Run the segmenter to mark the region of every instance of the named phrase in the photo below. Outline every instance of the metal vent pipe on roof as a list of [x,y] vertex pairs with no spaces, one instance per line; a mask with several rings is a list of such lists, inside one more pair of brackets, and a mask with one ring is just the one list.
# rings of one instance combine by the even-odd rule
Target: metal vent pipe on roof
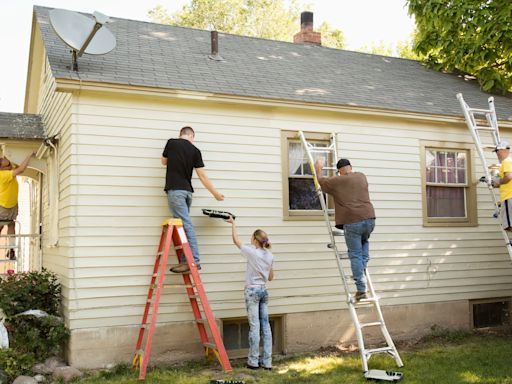
[[306,30],[313,30],[313,12],[305,11],[301,13],[301,29]]
[[211,34],[211,55],[207,56],[211,59],[217,61],[222,61],[223,59],[219,54],[218,35],[218,31],[212,29]]

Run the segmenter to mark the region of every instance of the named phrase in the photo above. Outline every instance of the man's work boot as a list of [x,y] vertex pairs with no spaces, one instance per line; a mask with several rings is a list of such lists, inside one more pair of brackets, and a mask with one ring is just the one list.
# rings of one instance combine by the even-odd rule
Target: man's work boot
[[186,264],[178,264],[180,265],[170,268],[170,271],[176,273],[188,273],[190,270],[188,265]]
[[354,296],[355,301],[357,302],[363,299],[367,299],[368,298],[366,292],[359,292],[358,290]]

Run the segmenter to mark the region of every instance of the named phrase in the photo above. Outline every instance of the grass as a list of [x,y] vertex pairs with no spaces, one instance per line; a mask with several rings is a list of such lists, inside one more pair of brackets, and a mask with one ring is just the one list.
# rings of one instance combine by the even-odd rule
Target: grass
[[[380,369],[403,372],[404,378],[401,382],[423,384],[512,384],[512,335],[472,334],[460,332],[446,332],[435,330],[431,335],[414,344],[398,346],[405,366],[398,369],[391,358],[383,355],[376,355],[370,359],[370,369]],[[237,380],[249,384],[310,384],[367,383],[362,374],[359,353],[333,352],[320,352],[315,354],[286,357],[275,357],[274,368],[271,372],[261,370],[253,371],[244,368],[245,361],[233,361],[234,372],[225,374],[217,368],[217,363],[196,362],[178,366],[150,369],[146,377],[146,383],[163,384],[207,384],[211,380]],[[79,384],[121,384],[140,383],[136,373],[132,372],[128,366],[119,366],[110,371],[95,372],[80,380]]]

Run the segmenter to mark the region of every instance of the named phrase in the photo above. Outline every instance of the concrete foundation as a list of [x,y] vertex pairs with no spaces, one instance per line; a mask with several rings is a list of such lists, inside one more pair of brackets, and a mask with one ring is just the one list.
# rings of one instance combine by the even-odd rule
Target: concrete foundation
[[[357,345],[354,329],[348,310],[334,310],[330,311],[295,313],[284,315],[284,344],[283,353],[296,353],[316,350],[321,347]],[[123,362],[132,363],[139,329],[138,325],[130,327],[113,327],[97,329],[72,330],[68,353],[69,363],[78,368],[100,368]],[[413,339],[429,333],[433,325],[451,329],[469,329],[469,304],[466,300],[453,302],[391,306],[383,307],[384,317],[390,333],[394,341]],[[203,358],[203,352],[195,323],[176,323],[157,326],[152,347],[151,365],[155,365]],[[365,344],[378,343],[381,339],[379,329],[374,329],[365,333]],[[376,315],[368,310],[359,312],[362,321],[372,322]]]

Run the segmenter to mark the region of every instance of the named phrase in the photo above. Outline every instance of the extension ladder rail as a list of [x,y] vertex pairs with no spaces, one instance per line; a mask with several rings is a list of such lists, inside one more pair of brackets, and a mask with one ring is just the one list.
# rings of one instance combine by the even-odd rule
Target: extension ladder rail
[[[489,109],[471,108],[465,101],[462,94],[458,92],[457,97],[462,108],[466,123],[473,139],[478,154],[482,164],[485,176],[485,181],[493,202],[495,211],[493,216],[499,219],[500,203],[496,190],[492,185],[492,175],[485,154],[485,150],[494,149],[500,141],[499,130],[493,97],[488,98]],[[512,261],[512,244],[506,232],[503,228],[500,221],[498,221],[499,228],[506,245],[509,256]],[[484,116],[487,126],[478,125],[477,116]]]
[[[173,218],[165,221],[162,225],[162,231],[149,288],[141,325],[136,345],[136,350],[132,365],[133,370],[139,368],[139,379],[144,380],[149,361],[157,317],[165,276],[171,243],[175,252],[178,262],[180,262],[181,256],[184,255],[190,271],[182,274],[185,289],[190,302],[202,345],[203,345],[207,357],[217,357],[224,371],[229,373],[232,369],[213,312],[211,308],[188,242],[181,220]],[[151,317],[148,324],[148,318],[151,311]],[[207,326],[210,332],[211,338],[207,330]]]
[[[324,195],[318,182],[314,162],[313,154],[327,155],[327,162],[330,154],[332,165],[322,168],[330,170],[337,171],[336,164],[337,159],[336,134],[331,133],[331,144],[327,147],[316,147],[307,141],[303,132],[299,130],[299,134],[303,147],[307,154],[309,163],[312,173],[317,195],[319,199],[323,213],[324,218],[330,238],[329,248],[333,250],[342,281],[347,300],[348,306],[352,321],[355,327],[357,340],[362,362],[363,372],[368,373],[368,361],[372,355],[380,353],[387,353],[393,357],[398,367],[402,367],[403,363],[391,337],[387,329],[381,309],[379,299],[375,292],[373,284],[368,270],[365,270],[368,288],[370,295],[367,299],[362,299],[356,302],[350,292],[347,274],[346,276],[342,262],[342,255],[339,251],[336,244],[335,235],[341,235],[341,233],[335,232],[332,227],[328,209],[325,200]],[[364,341],[363,328],[379,326],[386,343],[386,347],[378,348],[366,348]],[[373,306],[377,313],[378,321],[365,323],[361,323],[356,310],[367,305]]]

